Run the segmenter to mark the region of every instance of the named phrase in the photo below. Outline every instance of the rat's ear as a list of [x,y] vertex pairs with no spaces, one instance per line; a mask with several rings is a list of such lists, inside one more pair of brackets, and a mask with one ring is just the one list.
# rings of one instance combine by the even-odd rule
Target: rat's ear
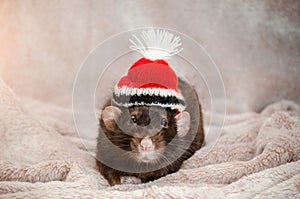
[[179,137],[184,137],[188,132],[190,128],[190,114],[188,112],[184,111],[185,112],[182,112],[176,115],[175,118],[177,126],[177,133]]
[[102,111],[101,116],[101,117],[107,129],[111,131],[115,130],[116,124],[116,122],[119,116],[121,115],[122,111],[118,108],[114,106],[108,106]]

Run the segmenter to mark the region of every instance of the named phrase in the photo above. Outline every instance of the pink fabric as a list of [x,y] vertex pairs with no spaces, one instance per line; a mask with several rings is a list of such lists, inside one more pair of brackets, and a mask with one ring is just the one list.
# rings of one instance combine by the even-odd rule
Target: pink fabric
[[[79,137],[72,122],[72,110],[37,101],[33,99],[20,99],[0,80],[0,198],[62,198],[66,197],[77,198],[87,197],[108,198],[150,198],[154,197],[169,198],[185,197],[198,198],[261,198],[287,197],[294,198],[299,197],[300,167],[300,107],[292,102],[282,101],[268,106],[260,113],[248,113],[236,115],[227,115],[224,127],[216,145],[208,154],[204,156],[207,146],[212,144],[207,134],[206,145],[182,165],[182,169],[175,173],[146,184],[141,184],[138,179],[130,177],[122,179],[123,184],[111,188],[95,167],[95,161],[92,155],[95,150],[95,140],[88,137]],[[83,146],[81,140],[85,143],[87,147]],[[210,128],[214,128],[213,124]]]
[[[0,83],[0,198],[57,198],[61,197],[80,198],[138,198],[165,197],[202,198],[300,198],[299,121],[300,89],[299,0],[288,1],[212,1],[197,0],[192,5],[180,0],[134,1],[75,1],[71,0],[57,1],[0,1],[0,78]],[[127,30],[146,26],[165,27],[179,31],[191,37],[205,48],[220,70],[226,90],[226,98],[217,99],[222,104],[226,99],[226,122],[218,141],[212,151],[205,156],[200,155],[208,148],[203,148],[189,160],[185,162],[181,170],[151,183],[135,185],[140,182],[133,178],[121,179],[126,183],[115,187],[109,187],[103,177],[96,171],[94,159],[82,144],[81,139],[92,154],[95,149],[95,139],[87,136],[78,137],[73,121],[72,110],[72,97],[73,85],[76,74],[82,63],[92,49],[113,35]],[[177,68],[181,75],[190,81],[197,91],[203,106],[204,118],[207,125],[211,114],[210,97],[204,82],[199,82],[195,75],[180,64]],[[100,89],[96,97],[99,106],[106,100],[104,96],[127,71],[127,67],[121,68],[113,64],[118,70],[110,71],[109,75],[102,77],[106,87]],[[206,135],[206,146],[214,145],[213,133]],[[136,59],[122,59],[122,66],[130,66]],[[212,72],[208,77],[215,81],[216,74]],[[129,42],[119,43],[127,49]],[[199,57],[198,53],[193,52],[192,57]],[[213,107],[217,114],[220,107]],[[108,48],[104,53],[111,54]],[[211,89],[218,90],[213,84]],[[214,123],[209,129],[215,129]]]

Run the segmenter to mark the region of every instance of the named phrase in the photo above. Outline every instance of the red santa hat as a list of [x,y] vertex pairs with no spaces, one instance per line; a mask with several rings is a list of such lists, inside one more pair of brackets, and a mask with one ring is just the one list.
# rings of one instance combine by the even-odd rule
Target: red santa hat
[[185,102],[180,90],[178,88],[178,79],[176,74],[166,61],[169,58],[173,55],[179,53],[182,49],[178,49],[181,45],[180,38],[167,31],[158,29],[152,29],[147,31],[143,31],[141,35],[142,42],[137,36],[133,35],[135,41],[131,40],[129,41],[133,44],[130,48],[143,54],[144,57],[135,62],[129,69],[127,75],[120,79],[114,89],[113,97],[113,101],[120,106],[128,107],[140,105],[156,106],[160,106],[164,108],[170,108],[175,110],[182,111],[185,109]]

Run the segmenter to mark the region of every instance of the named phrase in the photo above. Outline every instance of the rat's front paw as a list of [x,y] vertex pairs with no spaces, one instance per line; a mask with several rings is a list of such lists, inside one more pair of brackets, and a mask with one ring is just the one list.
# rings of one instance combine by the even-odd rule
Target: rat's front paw
[[128,177],[126,176],[121,178],[121,183],[124,184],[140,184],[141,183],[141,179],[134,177]]

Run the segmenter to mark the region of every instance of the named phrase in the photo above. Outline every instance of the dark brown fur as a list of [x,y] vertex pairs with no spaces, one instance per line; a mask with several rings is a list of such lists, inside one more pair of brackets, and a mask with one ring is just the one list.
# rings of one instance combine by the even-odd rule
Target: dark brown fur
[[[184,161],[189,158],[199,149],[200,149],[204,139],[204,133],[201,109],[196,92],[189,84],[183,81],[179,80],[179,87],[185,99],[186,105],[186,111],[190,113],[191,119],[191,124],[189,132],[185,137],[181,138],[177,137],[176,122],[174,118],[178,113],[176,111],[169,109],[164,110],[164,109],[157,107],[151,107],[150,113],[148,106],[140,106],[128,108],[117,107],[122,110],[122,114],[119,119],[118,124],[114,132],[108,130],[104,124],[102,118],[99,119],[100,124],[99,133],[97,141],[97,159],[101,158],[110,162],[127,168],[134,168],[136,172],[127,173],[127,172],[117,170],[108,166],[97,160],[97,164],[100,172],[108,181],[110,185],[120,184],[120,176],[134,176],[141,179],[143,183],[157,179],[170,173],[176,172],[181,166]],[[135,152],[137,146],[141,138],[150,134],[152,140],[155,144],[157,149],[164,149],[163,155],[167,158],[161,158],[160,160],[150,164],[138,162],[130,152]],[[167,128],[158,128],[157,132],[146,132],[139,127],[135,128],[130,126],[130,113],[139,114],[138,126],[144,127],[142,126],[153,125],[152,129],[156,128],[155,126],[159,124],[159,119],[155,120],[163,115],[163,116],[167,117],[168,123]],[[182,151],[181,146],[187,142],[191,143],[187,150],[177,159],[174,162],[168,163],[168,158],[172,157],[172,154]],[[157,168],[157,164],[167,164],[163,168],[148,172],[141,172],[147,167]],[[108,144],[108,140],[116,146],[123,149],[121,153],[116,151]],[[158,114],[153,116],[151,123],[149,120],[149,114]],[[104,108],[111,105],[111,101],[108,101]],[[132,132],[131,136],[123,132]],[[167,144],[173,140],[174,144],[170,145]],[[104,136],[109,139],[104,139]]]

